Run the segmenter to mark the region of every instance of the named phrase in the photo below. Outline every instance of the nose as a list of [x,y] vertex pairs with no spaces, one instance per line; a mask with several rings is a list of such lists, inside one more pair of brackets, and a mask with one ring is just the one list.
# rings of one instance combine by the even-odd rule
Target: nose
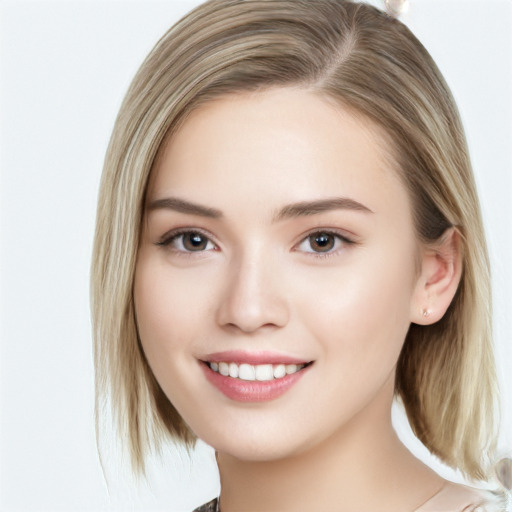
[[254,254],[240,257],[237,261],[231,262],[222,297],[217,309],[217,322],[224,329],[239,331],[246,333],[254,333],[264,329],[276,329],[285,326],[289,319],[289,310],[285,286],[283,286],[282,272],[270,260],[265,254]]

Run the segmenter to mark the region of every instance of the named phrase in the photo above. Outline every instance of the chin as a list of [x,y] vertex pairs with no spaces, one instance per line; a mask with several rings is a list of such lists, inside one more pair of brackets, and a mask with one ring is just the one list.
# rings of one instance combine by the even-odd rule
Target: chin
[[200,436],[201,439],[211,446],[218,452],[228,455],[242,461],[263,462],[268,462],[288,458],[306,451],[310,448],[312,443],[307,442],[302,439],[294,439],[290,434],[289,430],[280,431],[275,428],[261,432],[257,432],[251,435],[247,432],[243,433],[238,433],[233,431],[229,431],[229,437],[225,436],[226,429],[221,433],[218,432]]
[[245,443],[236,443],[235,445],[228,443],[214,447],[217,452],[226,454],[241,461],[252,462],[266,462],[275,461],[287,458],[294,455],[297,452],[292,448],[287,448],[282,446],[276,447],[268,446],[268,444],[262,443],[247,442]]

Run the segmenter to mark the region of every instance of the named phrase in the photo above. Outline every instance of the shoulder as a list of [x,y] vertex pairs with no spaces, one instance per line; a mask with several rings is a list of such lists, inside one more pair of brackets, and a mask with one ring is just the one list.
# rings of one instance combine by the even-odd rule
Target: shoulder
[[439,492],[430,499],[414,512],[498,512],[503,509],[499,508],[494,496],[490,492],[450,482],[446,482]]

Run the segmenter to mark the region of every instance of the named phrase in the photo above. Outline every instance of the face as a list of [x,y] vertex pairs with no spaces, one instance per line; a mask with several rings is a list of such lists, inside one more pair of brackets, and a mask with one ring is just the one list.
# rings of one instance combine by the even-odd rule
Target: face
[[385,152],[385,142],[377,128],[317,94],[302,89],[284,88],[223,97],[197,109],[166,145],[154,169],[148,190],[146,214],[137,264],[134,293],[139,334],[145,354],[159,384],[188,425],[199,437],[220,451],[247,460],[268,460],[299,453],[358,422],[364,411],[390,408],[395,366],[411,320],[418,250],[408,196]]

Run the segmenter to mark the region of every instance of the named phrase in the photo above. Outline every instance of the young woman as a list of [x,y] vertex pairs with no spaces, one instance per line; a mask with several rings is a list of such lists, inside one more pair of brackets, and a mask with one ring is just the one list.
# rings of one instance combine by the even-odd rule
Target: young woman
[[490,496],[447,482],[417,460],[399,441],[391,425],[391,405],[395,396],[402,400],[414,432],[431,452],[472,479],[487,478],[496,438],[497,397],[491,341],[488,261],[479,208],[463,131],[451,94],[429,54],[401,22],[367,5],[339,0],[211,0],[178,22],[158,43],[139,70],[121,108],[107,154],[99,201],[92,283],[98,404],[110,394],[121,434],[127,437],[135,470],[143,472],[145,455],[167,435],[191,446],[198,437],[215,448],[221,479],[221,496],[199,510],[244,511],[453,511],[501,507]]

